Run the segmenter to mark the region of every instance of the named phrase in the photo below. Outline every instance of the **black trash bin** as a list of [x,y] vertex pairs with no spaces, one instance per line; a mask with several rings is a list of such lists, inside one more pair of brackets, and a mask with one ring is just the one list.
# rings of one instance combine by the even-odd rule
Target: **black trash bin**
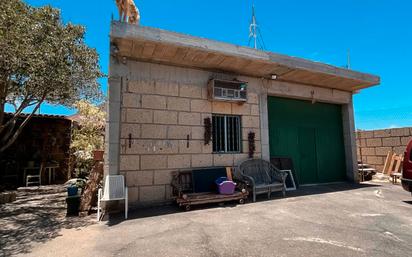
[[66,216],[77,216],[79,215],[80,199],[81,196],[77,195],[73,196],[68,196],[66,199],[67,207],[67,211]]

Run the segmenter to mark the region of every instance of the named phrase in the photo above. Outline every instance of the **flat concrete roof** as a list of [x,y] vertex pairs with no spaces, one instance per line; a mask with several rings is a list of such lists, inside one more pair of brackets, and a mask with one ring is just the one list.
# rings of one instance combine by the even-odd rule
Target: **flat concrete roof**
[[204,69],[219,72],[227,72],[236,74],[262,78],[269,78],[274,74],[278,76],[276,80],[336,89],[353,92],[358,90],[380,84],[380,77],[373,75],[304,59],[231,44],[163,30],[155,28],[139,26],[121,22],[113,21],[111,25],[110,42],[118,47],[118,55],[139,61],[158,63],[177,66]]

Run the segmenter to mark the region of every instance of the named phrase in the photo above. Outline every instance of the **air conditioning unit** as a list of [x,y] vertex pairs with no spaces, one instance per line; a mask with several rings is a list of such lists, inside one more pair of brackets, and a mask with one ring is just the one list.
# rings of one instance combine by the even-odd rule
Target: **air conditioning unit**
[[247,88],[248,84],[245,82],[234,80],[234,81],[215,79],[211,79],[209,82],[208,89],[209,99],[212,100],[222,101],[243,102],[247,102]]

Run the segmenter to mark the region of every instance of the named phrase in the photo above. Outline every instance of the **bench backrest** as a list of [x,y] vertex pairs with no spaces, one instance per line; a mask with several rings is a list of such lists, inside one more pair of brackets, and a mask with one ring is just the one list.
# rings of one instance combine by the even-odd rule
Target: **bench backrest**
[[172,184],[178,191],[186,193],[191,193],[193,192],[192,173],[191,171],[177,171],[174,175],[172,180]]
[[271,164],[268,162],[264,160],[260,159],[252,159],[244,161],[240,164],[239,169],[240,173],[243,175],[249,176],[253,178],[256,184],[270,184],[272,179],[271,180],[270,174]]
[[125,189],[124,176],[122,175],[107,175],[105,179],[104,190],[104,198],[109,199],[107,200],[114,199],[121,199],[125,197]]

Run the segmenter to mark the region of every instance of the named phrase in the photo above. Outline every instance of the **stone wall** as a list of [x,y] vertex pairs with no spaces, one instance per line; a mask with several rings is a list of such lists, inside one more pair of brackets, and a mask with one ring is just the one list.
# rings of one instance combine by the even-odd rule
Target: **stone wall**
[[[25,185],[24,168],[27,167],[29,162],[33,162],[35,167],[40,167],[42,160],[57,162],[59,165],[55,175],[56,183],[64,183],[67,179],[69,170],[70,156],[70,145],[72,121],[62,116],[44,115],[34,115],[27,124],[17,139],[7,150],[0,154],[0,184],[16,187]],[[48,183],[47,173],[43,171],[42,178],[42,183]],[[22,122],[25,116],[20,116],[18,122]],[[7,114],[6,119],[11,117]]]
[[[226,76],[208,72],[154,64],[130,62],[130,76],[122,89],[120,135],[120,174],[125,175],[128,188],[130,203],[161,202],[171,198],[171,175],[175,170],[215,166],[232,166],[247,158],[248,154],[248,132],[253,130],[256,134],[256,157],[261,157],[259,105],[258,93],[254,91],[255,84],[249,83],[248,102],[243,104],[213,101],[208,100],[207,93],[207,83],[210,77]],[[204,145],[204,118],[211,117],[212,113],[240,115],[242,131],[242,153],[236,154],[212,154],[212,144]]]
[[398,128],[394,129],[389,129],[369,131],[360,131],[356,132],[357,140],[357,148],[358,160],[362,159],[363,162],[369,164],[379,171],[382,171],[384,164],[388,151],[393,151],[398,154],[402,154],[405,150],[408,143],[412,138],[412,128]]

